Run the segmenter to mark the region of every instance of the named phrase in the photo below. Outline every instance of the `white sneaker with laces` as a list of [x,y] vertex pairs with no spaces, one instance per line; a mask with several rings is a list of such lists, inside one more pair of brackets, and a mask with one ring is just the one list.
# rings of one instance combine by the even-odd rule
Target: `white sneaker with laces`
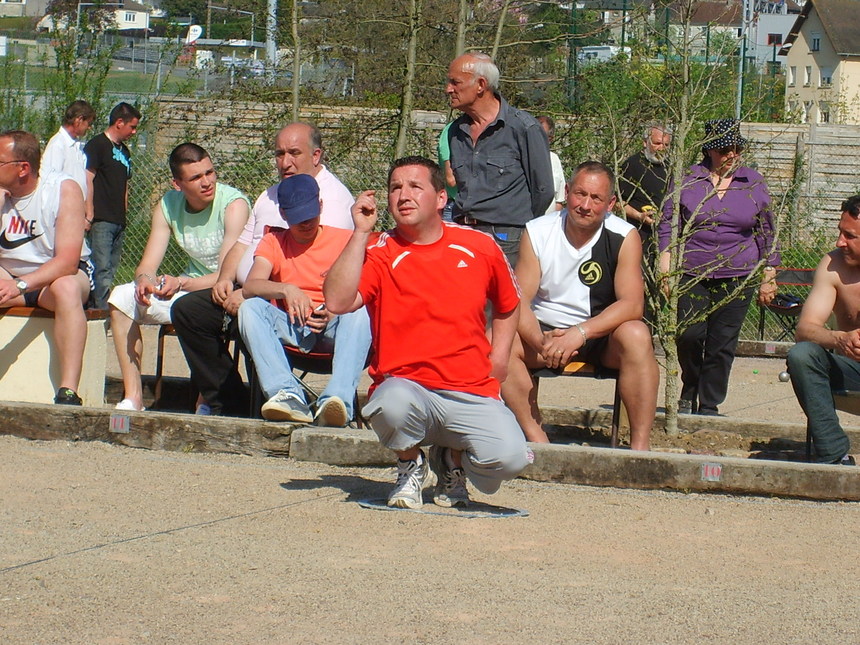
[[391,507],[414,509],[420,509],[423,504],[422,492],[425,487],[431,484],[433,475],[422,452],[417,461],[411,460],[404,461],[398,460],[397,465],[397,479],[394,488],[389,495],[387,505]]
[[448,508],[457,506],[461,507],[468,506],[470,501],[467,486],[467,481],[463,468],[452,467],[448,462],[446,452],[447,448],[433,445],[430,450],[430,466],[437,478],[437,483],[434,493],[434,503],[440,506]]
[[312,421],[312,417],[308,405],[299,397],[295,394],[286,390],[281,389],[264,404],[261,408],[261,413],[264,419],[276,421],[292,421],[308,423]]
[[138,408],[131,399],[125,398],[116,404],[115,409],[125,411],[144,411],[145,409],[144,407]]

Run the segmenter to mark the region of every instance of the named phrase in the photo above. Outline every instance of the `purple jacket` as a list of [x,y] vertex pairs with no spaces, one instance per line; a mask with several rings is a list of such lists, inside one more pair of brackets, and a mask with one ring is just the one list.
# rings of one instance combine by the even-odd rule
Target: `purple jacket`
[[[724,278],[744,276],[751,272],[759,260],[766,259],[769,266],[777,266],[780,262],[780,255],[774,245],[773,215],[771,209],[771,199],[764,178],[756,171],[747,167],[740,167],[735,171],[730,186],[720,200],[709,178],[710,170],[706,163],[692,166],[688,175],[684,177],[681,195],[680,215],[681,231],[690,223],[689,236],[684,249],[683,271],[687,274],[712,278]],[[664,251],[669,246],[673,210],[672,189],[670,185],[658,229],[660,251]],[[679,232],[680,240],[685,234]]]

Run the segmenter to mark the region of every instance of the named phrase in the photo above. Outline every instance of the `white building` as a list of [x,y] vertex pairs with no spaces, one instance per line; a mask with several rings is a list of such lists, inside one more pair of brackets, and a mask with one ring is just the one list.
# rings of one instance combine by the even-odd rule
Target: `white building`
[[786,106],[788,111],[799,116],[802,122],[853,124],[860,124],[860,0],[808,0],[786,39],[782,51],[787,57]]
[[766,68],[775,61],[781,67],[785,65],[786,57],[780,54],[781,49],[797,17],[801,11],[801,7],[791,0],[779,0],[775,2],[770,2],[765,0],[751,1],[754,14],[752,24],[750,25],[747,43],[747,56],[754,59],[757,66]]
[[[159,16],[163,12],[150,6],[127,0],[122,0],[121,6],[112,6],[121,4],[118,2],[101,4],[101,10],[112,9],[110,17],[110,28],[120,31],[142,30],[149,30],[151,15]],[[37,30],[49,31],[54,28],[53,16],[46,14],[37,25]],[[91,2],[77,4],[79,14],[73,17],[77,23],[81,16],[96,9]],[[64,28],[69,26],[60,21],[57,26]]]

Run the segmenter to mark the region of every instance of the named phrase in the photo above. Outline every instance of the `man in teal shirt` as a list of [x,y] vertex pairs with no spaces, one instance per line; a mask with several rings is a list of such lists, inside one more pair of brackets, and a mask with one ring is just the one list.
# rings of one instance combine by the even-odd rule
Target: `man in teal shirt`
[[449,122],[443,129],[439,137],[437,150],[439,166],[443,171],[448,199],[442,215],[444,221],[452,221],[453,209],[454,201],[457,195],[456,179],[451,164],[450,157],[449,131],[453,122]]
[[[133,283],[118,286],[112,292],[109,300],[113,338],[123,378],[125,393],[117,408],[124,410],[143,410],[140,365],[142,349],[140,324],[169,324],[171,304],[188,292],[212,287],[217,278],[221,261],[239,237],[249,217],[250,205],[248,198],[235,188],[218,182],[212,160],[203,148],[193,143],[185,143],[176,147],[170,154],[170,166],[176,190],[168,192],[153,210],[151,231]],[[157,274],[171,237],[190,256],[190,262],[181,276]]]

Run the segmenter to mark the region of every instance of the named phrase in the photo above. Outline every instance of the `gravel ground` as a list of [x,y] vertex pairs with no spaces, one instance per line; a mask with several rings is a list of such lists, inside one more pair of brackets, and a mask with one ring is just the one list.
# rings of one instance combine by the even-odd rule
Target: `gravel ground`
[[0,639],[4,644],[69,643],[112,645],[131,643],[732,643],[860,643],[858,564],[858,504],[631,491],[513,481],[486,502],[529,511],[529,517],[471,519],[413,512],[385,512],[361,508],[356,500],[385,497],[393,477],[389,469],[340,468],[271,458],[151,452],[95,443],[35,442],[0,436]]
[[[722,643],[859,643],[860,613],[860,539],[850,527],[860,519],[860,504],[633,491],[515,481],[482,502],[529,511],[527,517],[469,519],[432,513],[386,512],[359,507],[358,500],[384,498],[394,478],[389,469],[340,468],[285,459],[151,452],[95,443],[32,442],[0,435],[0,640],[3,644],[260,643]],[[788,385],[777,381],[781,359],[737,359],[728,398],[720,410],[731,417],[802,423],[805,419]],[[586,379],[550,379],[541,384],[541,404],[591,407],[610,403],[613,383]],[[166,374],[188,375],[180,354],[168,338]],[[845,422],[856,426],[857,418],[845,414]]]

